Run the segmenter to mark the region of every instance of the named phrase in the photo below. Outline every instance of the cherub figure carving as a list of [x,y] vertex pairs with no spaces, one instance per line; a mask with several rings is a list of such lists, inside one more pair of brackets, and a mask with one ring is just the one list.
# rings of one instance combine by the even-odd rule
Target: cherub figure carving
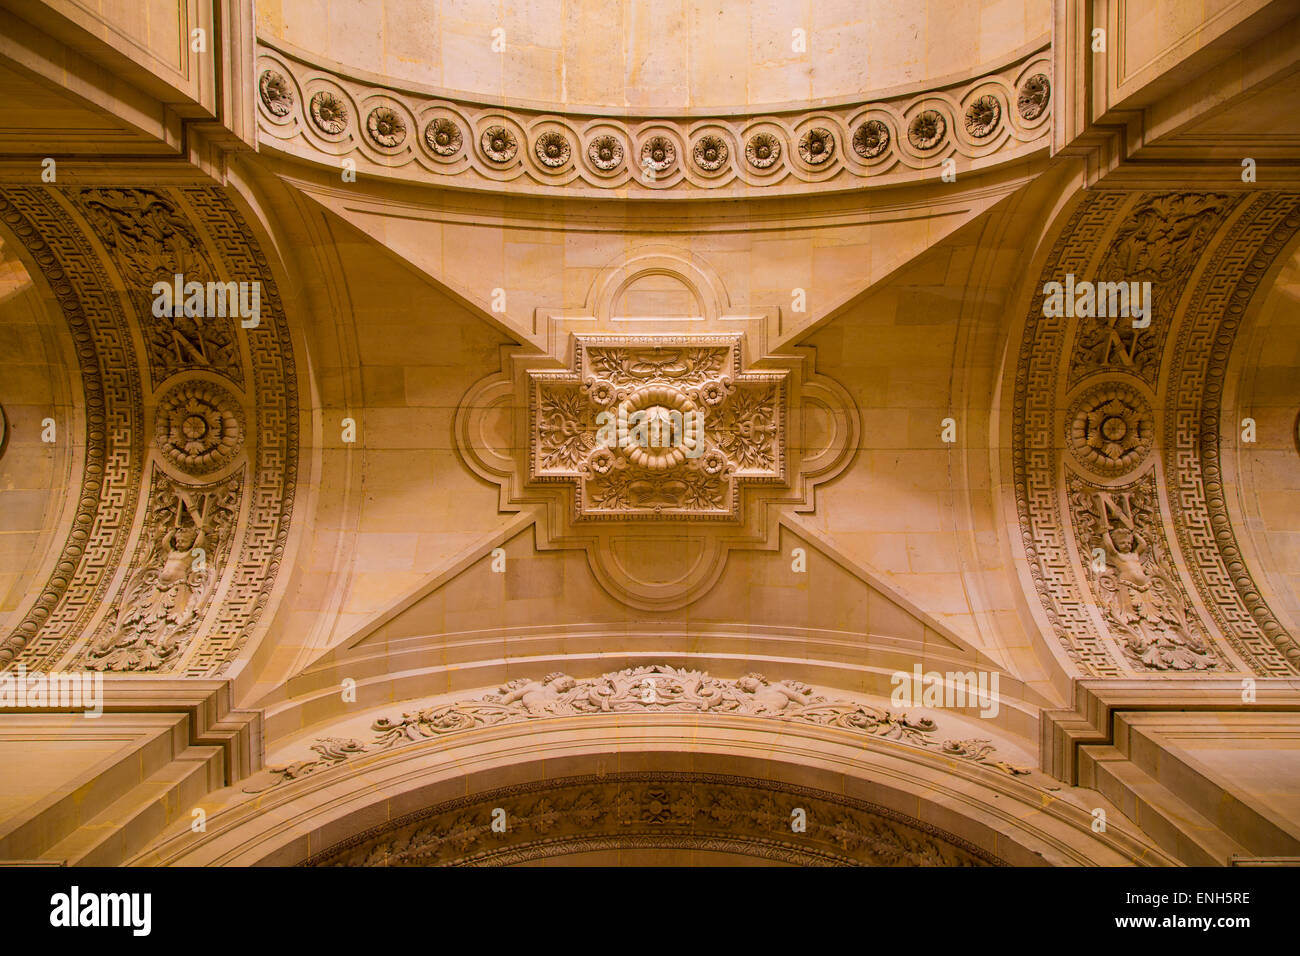
[[779,713],[789,708],[793,709],[813,702],[814,696],[811,688],[797,682],[791,681],[770,682],[760,674],[750,673],[739,679],[736,684],[739,690],[750,696],[754,713],[762,714]]
[[216,492],[195,493],[165,490],[156,498],[156,513],[162,525],[154,547],[124,591],[111,626],[89,647],[87,667],[99,670],[154,671],[177,655],[184,640],[197,624],[218,577],[215,565],[220,533],[233,514]]
[[1121,523],[1104,531],[1101,540],[1108,567],[1099,577],[1107,614],[1127,635],[1127,649],[1131,655],[1153,668],[1183,670],[1212,668],[1216,662],[1207,654],[1205,644],[1189,621],[1177,584],[1161,560],[1158,550],[1137,527]]
[[557,672],[548,675],[542,680],[519,679],[508,683],[499,688],[496,698],[498,703],[505,705],[520,702],[529,713],[534,715],[555,714],[560,713],[560,705],[565,703],[564,697],[578,685],[572,676]]

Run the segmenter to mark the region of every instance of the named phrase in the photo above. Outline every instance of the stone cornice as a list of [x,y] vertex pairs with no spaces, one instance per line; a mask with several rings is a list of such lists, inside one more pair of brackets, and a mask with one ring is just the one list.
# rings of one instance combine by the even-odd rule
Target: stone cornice
[[[126,677],[110,674],[103,677],[102,713],[130,715],[183,713],[187,718],[189,746],[220,748],[223,752],[227,786],[233,785],[259,771],[263,765],[262,711],[243,710],[233,707],[232,682],[228,680],[135,677]],[[83,713],[85,708],[80,705],[74,707],[6,706],[5,713],[16,714]]]
[[1115,714],[1122,712],[1300,712],[1300,680],[1274,679],[1257,679],[1254,685],[1255,701],[1243,702],[1243,682],[1239,679],[1200,679],[1195,681],[1161,680],[1079,680],[1075,686],[1075,702],[1072,710],[1044,710],[1040,727],[1040,761],[1043,771],[1070,785],[1078,783],[1079,747],[1114,744]]
[[483,190],[578,195],[752,195],[755,189],[776,194],[849,189],[934,179],[950,157],[963,172],[1019,159],[1047,147],[1051,127],[1050,46],[1036,43],[996,69],[971,76],[943,78],[937,84],[888,90],[856,102],[822,102],[729,112],[680,111],[655,115],[513,103],[506,106],[429,88],[415,89],[325,62],[280,43],[262,39],[257,52],[260,145],[340,169],[351,159],[358,174]]

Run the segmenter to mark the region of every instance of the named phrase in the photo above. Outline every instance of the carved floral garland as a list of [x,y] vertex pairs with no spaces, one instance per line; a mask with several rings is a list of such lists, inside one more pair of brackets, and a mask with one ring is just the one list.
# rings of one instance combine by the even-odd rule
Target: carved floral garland
[[622,713],[702,713],[751,716],[840,728],[977,763],[1013,775],[1027,774],[1030,770],[997,758],[994,746],[984,739],[939,739],[935,722],[851,701],[826,698],[797,681],[774,681],[753,672],[737,680],[718,679],[704,672],[651,664],[583,680],[558,672],[539,679],[517,679],[478,699],[435,706],[404,714],[398,719],[381,718],[372,724],[373,739],[366,743],[354,738],[320,738],[310,747],[319,757],[266,768],[270,780],[244,789],[255,794],[338,765],[361,755],[381,752],[471,729],[536,719]]

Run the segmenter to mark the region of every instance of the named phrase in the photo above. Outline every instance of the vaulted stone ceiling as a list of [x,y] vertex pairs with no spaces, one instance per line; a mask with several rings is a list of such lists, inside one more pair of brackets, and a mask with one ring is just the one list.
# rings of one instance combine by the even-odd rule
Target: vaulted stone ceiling
[[[113,719],[150,729],[98,756],[130,762],[155,731],[149,713],[176,716],[189,744],[155,764],[116,808],[90,802],[50,827],[44,810],[19,810],[0,838],[3,855],[85,862],[527,863],[562,857],[843,864],[1221,862],[1300,849],[1291,771],[1249,770],[1216,743],[1291,735],[1300,672],[1300,136],[1259,97],[1293,101],[1297,21],[1281,2],[1178,33],[1101,4],[1130,57],[1164,52],[1157,73],[1080,65],[1077,4],[817,5],[803,51],[779,9],[689,5],[649,18],[643,5],[571,3],[555,18],[512,14],[502,26],[512,57],[495,52],[487,4],[412,23],[406,5],[259,3],[256,21],[235,17],[209,78],[202,60],[68,48],[76,80],[42,74],[40,53],[61,42],[62,14],[0,12],[11,31],[0,78],[17,91],[31,86],[78,130],[52,181],[16,135],[0,137],[0,316],[14,348],[0,358],[1,667],[106,673]],[[207,318],[156,308],[157,284],[174,278],[257,287],[257,309]],[[1053,297],[1052,284],[1150,282],[1150,324]],[[893,699],[900,675],[979,673],[994,690],[962,702]],[[215,825],[192,840],[179,816],[121,842],[102,837],[144,816],[162,790]],[[199,753],[220,785],[180,783],[175,762]],[[89,765],[69,759],[56,783],[70,794],[91,784]],[[785,823],[791,798],[816,819],[806,840]],[[131,90],[110,96],[94,71],[124,69]],[[499,841],[484,814],[503,806],[514,824]],[[1195,785],[1165,771],[1172,760],[1199,766]],[[146,143],[118,161],[95,142]],[[130,35],[138,24],[103,21],[104,35]],[[601,25],[624,39],[592,50]],[[8,134],[28,115],[0,108]]]

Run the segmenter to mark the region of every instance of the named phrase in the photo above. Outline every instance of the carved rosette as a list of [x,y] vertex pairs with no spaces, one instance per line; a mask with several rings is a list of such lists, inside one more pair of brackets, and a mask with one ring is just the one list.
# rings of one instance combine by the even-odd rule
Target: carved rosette
[[912,146],[918,150],[928,151],[937,147],[943,141],[947,127],[946,121],[941,113],[934,110],[923,110],[914,117],[908,128],[908,139]]
[[695,144],[693,150],[693,156],[696,163],[701,169],[711,172],[719,170],[727,163],[729,156],[729,150],[726,142],[722,137],[710,134],[702,137]]
[[288,114],[292,108],[294,101],[293,91],[286,77],[278,71],[272,70],[264,70],[259,79],[258,88],[260,97],[264,106],[273,116],[282,117]]
[[462,134],[459,126],[453,121],[443,116],[432,121],[426,126],[424,135],[426,144],[430,150],[439,156],[446,157],[452,156],[459,152],[462,146]]
[[480,145],[485,155],[494,163],[503,164],[510,162],[516,155],[518,147],[517,139],[512,132],[504,126],[494,125],[484,130],[480,139]]
[[676,160],[676,146],[670,138],[660,135],[650,137],[643,145],[641,152],[641,163],[643,167],[658,172],[662,172],[673,166]]
[[1001,104],[997,97],[991,94],[985,94],[978,98],[968,106],[965,112],[965,124],[968,134],[977,139],[985,138],[994,132],[997,128],[1001,118]]
[[811,165],[821,165],[829,161],[835,152],[835,140],[831,131],[823,127],[816,127],[804,133],[799,140],[798,148],[801,159]]
[[406,138],[406,125],[402,118],[394,109],[381,106],[371,110],[367,118],[367,131],[371,138],[377,145],[387,148],[398,147]]
[[779,160],[781,153],[781,144],[779,139],[771,133],[757,133],[749,139],[746,145],[746,158],[750,165],[757,169],[766,169],[772,166]]
[[588,156],[592,163],[600,170],[607,171],[615,169],[623,162],[624,148],[618,137],[608,134],[603,134],[593,138],[588,147]]
[[183,473],[197,476],[206,475],[224,468],[238,456],[242,448],[244,432],[243,415],[238,402],[229,391],[217,384],[203,380],[193,380],[176,385],[161,396],[158,403],[155,425],[155,443],[167,462]]
[[1068,446],[1076,462],[1092,473],[1108,479],[1134,472],[1150,455],[1154,434],[1154,421],[1150,405],[1134,386],[1116,380],[1089,388],[1074,404],[1068,416]]
[[309,110],[313,123],[324,133],[330,135],[338,135],[346,129],[349,117],[348,107],[341,97],[330,91],[324,90],[315,93],[310,100]]
[[1021,86],[1017,98],[1017,108],[1024,120],[1029,121],[1038,119],[1045,111],[1050,100],[1050,82],[1047,76],[1041,73],[1035,73],[1028,77]]
[[540,163],[549,168],[560,168],[568,163],[572,153],[572,149],[568,140],[563,134],[556,131],[547,131],[538,136],[533,149]]
[[868,120],[860,125],[855,132],[852,141],[855,152],[864,159],[872,159],[884,153],[888,148],[890,141],[890,134],[888,126],[881,120]]

